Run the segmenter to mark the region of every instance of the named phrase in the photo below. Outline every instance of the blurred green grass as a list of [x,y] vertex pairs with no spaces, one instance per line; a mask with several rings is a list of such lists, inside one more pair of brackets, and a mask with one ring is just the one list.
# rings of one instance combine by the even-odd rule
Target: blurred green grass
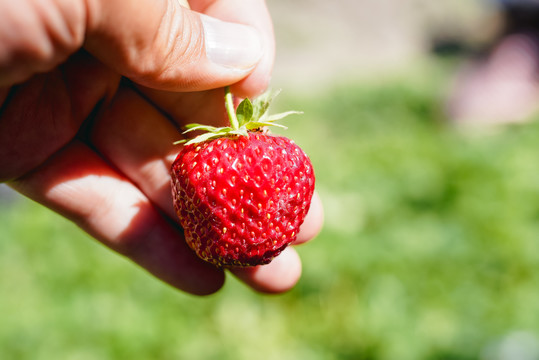
[[295,289],[281,296],[257,295],[230,276],[222,292],[202,299],[177,292],[88,238],[71,224],[47,210],[24,199],[0,208],[0,356],[4,359],[298,359],[433,360],[504,359],[504,345],[511,339],[533,352],[539,345],[539,174],[537,163],[539,152],[539,121],[485,134],[466,135],[447,126],[439,102],[450,73],[445,65],[429,64],[405,76],[371,82],[339,84],[311,95],[284,93],[277,106],[305,110],[305,115],[287,120],[288,134],[309,153],[317,173],[317,186],[325,205],[326,225],[318,239],[298,248],[304,263],[304,275]]

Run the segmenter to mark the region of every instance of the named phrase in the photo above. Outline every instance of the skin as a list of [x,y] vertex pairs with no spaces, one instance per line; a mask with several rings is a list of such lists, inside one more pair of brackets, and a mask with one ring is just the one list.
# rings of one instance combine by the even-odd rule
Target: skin
[[[169,169],[181,146],[171,144],[181,137],[177,129],[191,122],[217,124],[226,122],[222,86],[232,85],[232,91],[239,97],[253,97],[265,90],[270,79],[274,53],[274,42],[271,21],[263,0],[199,0],[190,2],[191,10],[181,7],[176,0],[0,0],[0,171],[0,180],[26,196],[48,207],[76,223],[86,232],[113,250],[127,257],[160,279],[183,291],[199,295],[211,294],[223,287],[225,272],[198,259],[185,243],[172,206]],[[199,12],[230,22],[252,25],[259,31],[263,40],[263,52],[256,66],[238,71],[225,71],[212,65],[206,57]],[[254,268],[229,270],[248,285],[259,292],[276,293],[287,291],[295,285],[301,275],[301,262],[295,250],[290,247],[270,264]],[[315,195],[309,214],[298,236],[297,244],[313,239],[320,229],[323,217],[320,199]]]

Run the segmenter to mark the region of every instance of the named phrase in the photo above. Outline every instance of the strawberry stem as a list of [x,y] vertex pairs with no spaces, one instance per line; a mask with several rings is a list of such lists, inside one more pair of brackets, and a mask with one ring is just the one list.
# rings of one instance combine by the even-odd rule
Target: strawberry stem
[[239,122],[235,111],[232,94],[228,85],[224,88],[225,94],[225,105],[227,113],[229,118],[230,124],[233,130],[239,130]]

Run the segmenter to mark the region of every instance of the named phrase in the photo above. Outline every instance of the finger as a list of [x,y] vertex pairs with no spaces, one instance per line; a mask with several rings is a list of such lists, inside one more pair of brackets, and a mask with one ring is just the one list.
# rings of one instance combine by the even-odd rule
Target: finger
[[147,197],[172,219],[177,219],[172,203],[170,184],[170,169],[175,158],[181,149],[181,145],[172,144],[181,138],[181,135],[173,124],[161,113],[132,89],[123,87],[118,92],[113,100],[100,117],[96,120],[90,135],[91,142],[96,147],[97,151],[131,180]]
[[312,198],[310,207],[308,212],[303,223],[300,228],[297,238],[294,242],[295,246],[296,245],[304,243],[313,239],[318,235],[322,228],[324,219],[324,215],[322,203],[320,198],[317,192],[315,191]]
[[268,293],[280,293],[288,291],[296,285],[301,275],[301,261],[296,251],[292,248],[288,247],[269,264],[250,268],[235,268],[229,269],[233,274],[248,285],[259,292]]
[[0,86],[12,85],[25,80],[35,73],[48,71],[58,65],[81,46],[84,38],[86,17],[84,1],[21,1],[0,1]]
[[138,88],[150,102],[170,116],[175,123],[181,128],[190,123],[196,123],[214,126],[228,126],[229,122],[224,103],[224,90],[221,88],[199,92],[193,92],[179,93],[156,90],[139,86]]
[[60,67],[48,73],[35,75],[23,84],[13,87],[9,93],[8,98],[0,109],[0,178],[0,182],[19,177],[37,166],[73,139],[85,119],[102,103],[110,99],[117,88],[121,76],[110,71],[84,51],[79,51]]
[[243,24],[251,26],[257,29],[262,36],[263,46],[263,55],[253,71],[246,77],[231,87],[232,92],[240,97],[246,97],[253,98],[265,91],[271,79],[271,75],[274,63],[275,53],[275,43],[273,27],[271,17],[264,0],[245,1],[243,0],[191,0],[190,4],[193,9],[218,18],[225,21]]
[[264,43],[259,31],[250,26],[223,21],[185,9],[178,1],[162,0],[96,0],[90,2],[88,17],[88,33],[85,45],[96,57],[136,82],[146,86],[165,90],[184,91],[202,90],[225,86],[239,81],[251,72],[262,57]]
[[75,141],[51,158],[37,170],[9,184],[18,191],[70,219],[91,235],[109,247],[126,256],[166,282],[182,290],[196,294],[207,294],[217,291],[223,284],[224,274],[196,257],[188,248],[178,229],[165,220],[148,199],[141,192],[85,145]]

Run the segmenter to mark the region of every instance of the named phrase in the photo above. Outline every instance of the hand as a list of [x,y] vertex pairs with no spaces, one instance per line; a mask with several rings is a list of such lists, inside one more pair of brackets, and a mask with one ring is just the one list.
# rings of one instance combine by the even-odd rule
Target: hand
[[[180,148],[171,144],[179,137],[178,127],[190,122],[217,123],[225,121],[221,87],[229,84],[238,96],[255,96],[266,88],[271,73],[274,51],[271,22],[263,1],[217,0],[191,1],[192,11],[182,8],[176,0],[146,1],[105,0],[51,1],[48,8],[30,0],[13,1],[0,0],[0,73],[0,181],[6,181],[14,189],[70,219],[99,241],[131,259],[161,279],[182,290],[196,294],[208,294],[218,290],[224,282],[224,273],[198,259],[186,245],[172,207],[168,170]],[[297,254],[290,248],[268,265],[250,269],[233,270],[236,276],[255,289],[266,292],[282,292],[293,286],[299,278],[301,267]],[[319,231],[322,216],[319,200],[315,197],[311,210],[299,235],[298,242],[308,241]],[[219,22],[211,16],[228,22]]]

